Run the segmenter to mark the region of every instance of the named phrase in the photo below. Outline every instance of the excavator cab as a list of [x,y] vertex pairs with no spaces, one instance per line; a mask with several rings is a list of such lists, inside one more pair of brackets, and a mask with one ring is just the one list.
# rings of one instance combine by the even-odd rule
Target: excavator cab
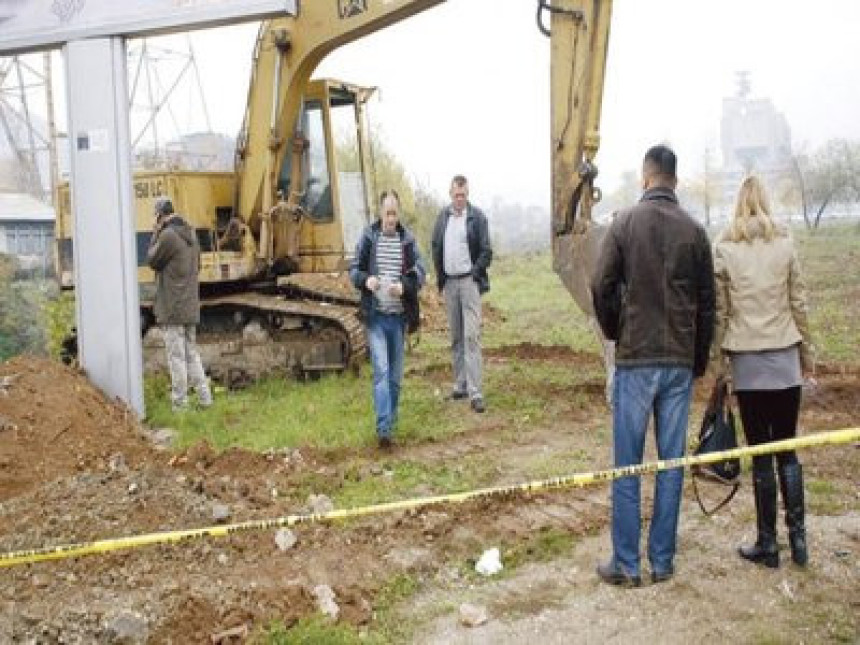
[[[371,220],[373,208],[370,195],[364,105],[372,90],[329,79],[312,80],[307,86],[298,129],[303,140],[297,145],[287,147],[280,167],[276,189],[281,200],[287,200],[293,191],[296,196],[298,217],[297,248],[278,244],[278,235],[276,231],[275,257],[292,256],[295,272],[302,273],[332,272],[344,269],[346,259],[353,251],[363,228]],[[300,164],[301,186],[295,187],[292,183],[294,164]]]

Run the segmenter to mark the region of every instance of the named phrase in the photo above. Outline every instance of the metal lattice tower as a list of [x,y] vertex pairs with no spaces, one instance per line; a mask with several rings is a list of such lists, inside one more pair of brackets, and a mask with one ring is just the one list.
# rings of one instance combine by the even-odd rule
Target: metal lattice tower
[[[177,142],[181,142],[181,137],[195,130],[200,131],[201,127],[192,124],[203,119],[202,129],[206,132],[212,132],[196,59],[190,38],[186,37],[183,46],[175,48],[160,44],[166,39],[144,39],[130,42],[128,51],[129,63],[131,138],[135,164],[147,168],[166,168],[171,165],[171,153],[183,153],[183,150],[176,150]],[[172,38],[168,42],[175,43],[178,39]]]
[[0,137],[6,144],[11,154],[14,171],[14,189],[30,194],[43,201],[52,201],[53,189],[58,182],[57,134],[54,120],[51,53],[0,58]]

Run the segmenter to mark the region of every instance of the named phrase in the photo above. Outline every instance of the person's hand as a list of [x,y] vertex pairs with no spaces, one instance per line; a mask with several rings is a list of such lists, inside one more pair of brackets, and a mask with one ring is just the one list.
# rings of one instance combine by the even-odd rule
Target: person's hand
[[401,282],[396,282],[389,285],[388,292],[390,296],[397,297],[401,297],[403,294],[403,286]]
[[163,229],[166,218],[162,217],[156,217],[153,227],[153,236],[156,236]]
[[380,284],[379,278],[376,276],[369,276],[365,282],[365,286],[369,291],[374,292],[379,288]]

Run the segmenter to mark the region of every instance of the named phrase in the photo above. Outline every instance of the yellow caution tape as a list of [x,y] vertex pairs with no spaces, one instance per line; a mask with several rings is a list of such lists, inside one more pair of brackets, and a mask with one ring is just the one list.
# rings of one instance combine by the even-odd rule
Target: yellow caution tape
[[222,537],[251,530],[267,530],[307,523],[331,521],[396,511],[410,510],[446,503],[460,503],[481,498],[502,497],[545,490],[580,487],[625,477],[696,465],[723,461],[727,459],[768,454],[817,446],[852,443],[860,440],[860,428],[851,428],[701,455],[684,457],[517,484],[421,498],[397,501],[315,514],[298,514],[273,519],[252,521],[187,530],[163,532],[11,552],[0,554],[0,568],[49,560],[55,560],[136,548],[149,545],[175,543],[206,537]]

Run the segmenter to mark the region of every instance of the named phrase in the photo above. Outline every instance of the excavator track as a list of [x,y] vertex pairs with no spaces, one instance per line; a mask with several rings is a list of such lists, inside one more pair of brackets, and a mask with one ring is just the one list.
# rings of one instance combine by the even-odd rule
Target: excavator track
[[[357,367],[366,352],[366,340],[363,327],[357,316],[357,306],[284,297],[281,293],[255,293],[251,292],[217,296],[201,300],[201,319],[197,334],[197,342],[205,368],[212,378],[230,388],[237,388],[273,373],[303,378],[312,378],[326,372],[335,372]],[[157,327],[152,327],[144,338],[144,366],[147,371],[166,369],[163,340]]]

